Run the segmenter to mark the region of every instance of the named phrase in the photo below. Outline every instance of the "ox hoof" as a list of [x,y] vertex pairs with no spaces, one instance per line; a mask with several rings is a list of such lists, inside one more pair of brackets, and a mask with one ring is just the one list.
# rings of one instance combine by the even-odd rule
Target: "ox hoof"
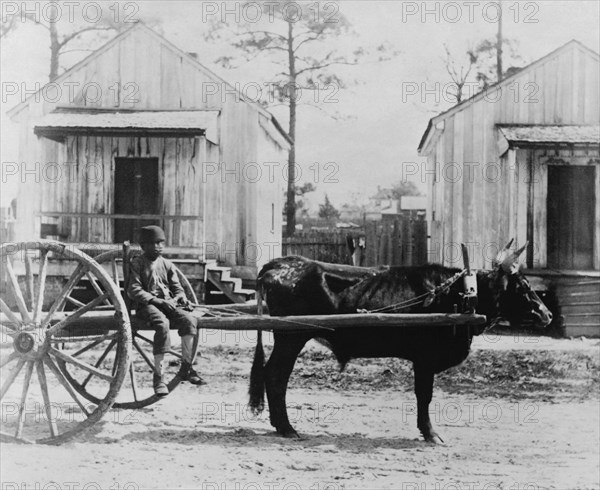
[[293,429],[290,429],[286,430],[278,430],[277,433],[283,437],[289,439],[301,439],[301,436]]
[[430,433],[432,434],[424,435],[424,437],[425,441],[429,443],[439,445],[443,445],[445,444],[442,438],[436,433]]

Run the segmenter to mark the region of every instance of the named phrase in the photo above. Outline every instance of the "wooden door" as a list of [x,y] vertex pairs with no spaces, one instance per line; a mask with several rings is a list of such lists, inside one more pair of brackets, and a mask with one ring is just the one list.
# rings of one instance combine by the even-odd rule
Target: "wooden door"
[[578,270],[586,270],[593,269],[594,230],[595,216],[595,168],[591,166],[552,166],[548,166],[547,224],[547,247],[548,267],[552,268]]
[[[114,213],[128,215],[159,214],[160,204],[158,200],[159,189],[158,166],[158,158],[115,158],[115,208]],[[114,240],[118,243],[127,240],[137,241],[137,231],[139,227],[154,224],[160,225],[160,221],[154,220],[124,219],[116,219],[114,227]]]

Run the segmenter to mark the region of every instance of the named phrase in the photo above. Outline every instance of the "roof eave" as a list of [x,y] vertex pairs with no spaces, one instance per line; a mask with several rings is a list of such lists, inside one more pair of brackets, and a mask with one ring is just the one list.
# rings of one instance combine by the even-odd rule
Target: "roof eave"
[[58,141],[64,141],[65,137],[69,135],[88,135],[112,137],[121,137],[125,135],[133,135],[141,137],[170,137],[193,136],[200,136],[205,135],[205,130],[197,128],[112,128],[82,127],[68,126],[64,127],[34,126],[34,135]]

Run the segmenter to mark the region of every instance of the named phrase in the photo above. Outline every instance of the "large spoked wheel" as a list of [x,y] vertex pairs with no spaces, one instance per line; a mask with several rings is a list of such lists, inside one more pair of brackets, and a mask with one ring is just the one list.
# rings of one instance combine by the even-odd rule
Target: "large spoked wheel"
[[[137,409],[151,405],[161,399],[154,394],[153,385],[153,375],[155,371],[153,349],[154,343],[153,339],[154,333],[146,323],[138,320],[132,314],[132,352],[131,361],[125,381],[113,405],[114,408]],[[122,265],[123,255],[123,250],[111,250],[100,255],[95,258],[111,275],[113,281],[116,285],[124,282]],[[180,384],[181,380],[177,375],[182,359],[181,349],[177,346],[169,351],[165,356],[163,367],[165,377],[168,382],[168,388],[170,393]],[[65,376],[77,392],[88,400],[97,403],[98,399],[85,382],[85,379],[77,378],[73,375],[73,368],[67,363],[63,363],[61,367]],[[197,304],[197,298],[190,283],[183,273],[176,267],[179,279],[186,293],[187,299],[191,302]],[[193,347],[194,357],[197,350],[199,335],[195,336]],[[172,335],[173,345],[177,345],[176,335]],[[132,256],[141,252],[131,251]]]
[[[35,242],[5,243],[0,248],[2,264],[2,289],[0,326],[2,334],[0,361],[2,384],[0,390],[2,409],[2,438],[6,440],[43,443],[60,443],[95,425],[112,406],[128,371],[131,348],[131,333],[128,313],[118,287],[100,265],[90,257],[71,246],[51,241],[40,240]],[[81,399],[72,385],[64,375],[64,366],[85,380],[85,385],[96,394],[93,404]],[[60,283],[67,272],[71,274],[65,284]]]

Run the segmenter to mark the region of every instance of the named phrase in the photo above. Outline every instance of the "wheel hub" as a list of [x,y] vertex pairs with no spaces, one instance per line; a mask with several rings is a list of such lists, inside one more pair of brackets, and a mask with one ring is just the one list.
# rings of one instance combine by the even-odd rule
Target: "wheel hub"
[[16,351],[22,354],[26,354],[30,352],[35,348],[36,342],[35,337],[31,333],[25,332],[21,332],[16,335],[13,341],[14,346]]
[[45,351],[43,339],[40,332],[36,330],[33,331],[22,331],[16,334],[13,338],[13,345],[16,352],[29,359],[41,358]]

